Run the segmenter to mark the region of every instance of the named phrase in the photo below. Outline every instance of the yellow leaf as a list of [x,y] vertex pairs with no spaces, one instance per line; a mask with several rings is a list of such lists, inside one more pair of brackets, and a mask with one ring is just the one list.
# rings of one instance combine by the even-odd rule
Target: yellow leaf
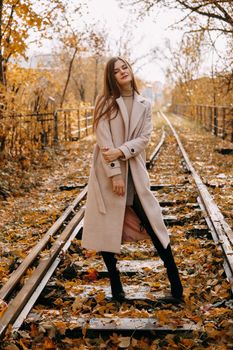
[[118,345],[120,349],[121,348],[128,348],[130,346],[131,342],[131,337],[119,337],[119,341],[120,341]]
[[104,300],[105,298],[105,292],[103,291],[99,291],[101,292],[98,292],[95,298],[97,302],[98,303]]
[[20,346],[24,349],[22,350],[30,350],[30,348],[29,348],[23,343],[29,343],[29,340],[27,339],[20,339],[19,342]]
[[55,342],[54,344],[53,340],[48,337],[46,337],[44,341],[43,349],[45,350],[49,349],[53,349],[55,350],[57,348]]
[[2,317],[8,306],[6,302],[4,300],[0,299],[0,317]]

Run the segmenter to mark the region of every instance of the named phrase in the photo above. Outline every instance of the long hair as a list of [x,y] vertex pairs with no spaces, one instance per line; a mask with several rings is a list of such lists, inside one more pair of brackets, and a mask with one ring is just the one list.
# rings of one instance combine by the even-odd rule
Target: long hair
[[95,109],[94,114],[94,130],[97,126],[99,121],[101,117],[106,117],[110,119],[110,116],[113,115],[112,119],[116,117],[117,113],[118,113],[119,107],[116,101],[116,99],[120,97],[121,93],[115,77],[114,70],[115,61],[120,60],[125,63],[128,67],[130,71],[132,78],[132,89],[138,93],[139,93],[137,86],[132,69],[131,65],[127,61],[127,60],[121,57],[117,56],[111,58],[106,64],[104,72],[104,85],[103,94],[97,97]]

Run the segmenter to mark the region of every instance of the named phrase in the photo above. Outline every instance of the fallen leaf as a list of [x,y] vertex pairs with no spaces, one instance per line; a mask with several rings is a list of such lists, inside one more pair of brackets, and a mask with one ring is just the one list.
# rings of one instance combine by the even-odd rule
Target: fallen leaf
[[131,337],[121,337],[117,338],[119,339],[119,345],[118,343],[119,348],[128,348],[131,344]]
[[48,337],[47,336],[44,340],[43,348],[44,350],[55,349],[53,350],[57,349],[56,345],[53,340]]

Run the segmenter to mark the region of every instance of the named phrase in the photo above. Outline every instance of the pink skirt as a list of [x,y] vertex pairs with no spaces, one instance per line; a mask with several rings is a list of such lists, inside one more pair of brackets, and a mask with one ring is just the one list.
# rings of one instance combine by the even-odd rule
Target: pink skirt
[[136,242],[140,240],[150,239],[150,237],[143,226],[142,226],[140,221],[138,217],[134,211],[131,206],[126,206],[124,222],[123,226],[122,241],[123,242]]

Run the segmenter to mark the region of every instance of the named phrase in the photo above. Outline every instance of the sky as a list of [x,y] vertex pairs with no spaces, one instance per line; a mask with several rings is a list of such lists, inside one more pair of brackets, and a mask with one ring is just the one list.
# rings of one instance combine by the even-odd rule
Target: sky
[[[87,9],[80,21],[80,15],[73,18],[75,25],[81,28],[86,23],[95,23],[96,28],[103,29],[104,27],[110,38],[112,55],[118,54],[117,47],[122,36],[127,37],[128,32],[126,23],[132,22],[131,27],[132,31],[130,35],[129,43],[131,48],[131,56],[133,60],[144,55],[152,49],[158,47],[162,50],[165,40],[169,40],[174,47],[181,38],[184,32],[170,27],[175,23],[184,17],[184,13],[179,10],[161,9],[155,8],[150,14],[145,16],[143,20],[139,20],[130,7],[121,9],[118,0],[70,0],[70,5],[82,2],[87,4]],[[165,82],[165,76],[164,71],[166,67],[162,54],[156,60],[148,62],[148,57],[134,65],[134,70],[139,77],[149,82],[158,81]],[[30,56],[40,53],[51,53],[53,46],[56,46],[56,41],[45,42],[39,50],[37,44],[31,44],[28,52]]]
[[[132,13],[132,9],[128,8],[121,9],[119,6],[119,1],[115,0],[90,0],[88,3],[90,11],[95,19],[99,18],[100,23],[105,23],[111,35],[113,43],[119,41],[119,38],[125,29],[125,23],[129,17],[133,18],[133,24],[131,40],[132,42],[132,56],[135,58],[142,56],[151,49],[157,47],[162,47],[165,39],[169,38],[173,43],[180,39],[182,35],[181,31],[176,30],[169,28],[170,25],[176,22],[177,18],[181,18],[181,12],[176,10],[171,11],[165,10],[156,11],[152,12],[150,16],[146,16],[143,21],[138,20],[136,16]],[[140,62],[135,67],[137,74],[147,81],[165,81],[164,73],[161,68],[162,62],[162,56],[161,58],[161,62],[148,62],[148,58]]]
[[[87,13],[82,17],[83,22],[96,23],[97,27],[101,28],[105,27],[110,37],[112,52],[112,56],[118,53],[117,48],[120,39],[123,35],[127,36],[126,23],[129,18],[133,18],[132,28],[132,32],[130,36],[131,55],[133,60],[144,55],[151,49],[158,46],[162,46],[165,38],[169,38],[173,43],[181,37],[181,32],[169,29],[170,25],[175,22],[177,18],[181,17],[181,13],[178,11],[161,11],[145,17],[143,21],[137,19],[136,15],[132,13],[132,9],[128,8],[120,8],[118,0],[82,0],[88,4],[88,8]],[[135,64],[135,70],[137,75],[148,82],[157,81],[164,82],[165,79],[163,70],[161,69],[162,59],[161,60],[161,64],[158,62],[148,62],[148,59],[144,59]],[[28,52],[29,57],[41,53],[50,53],[56,44],[56,41],[45,41],[40,48],[36,42],[31,44],[30,44]],[[83,27],[79,17],[77,20],[77,25]],[[76,0],[70,0],[71,2]]]

